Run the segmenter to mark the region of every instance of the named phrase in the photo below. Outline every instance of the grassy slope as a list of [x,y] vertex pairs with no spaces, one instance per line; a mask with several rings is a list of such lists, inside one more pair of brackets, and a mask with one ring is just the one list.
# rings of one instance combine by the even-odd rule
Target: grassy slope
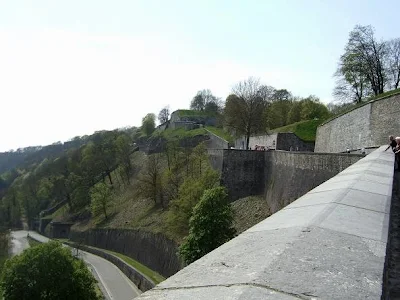
[[125,255],[112,251],[102,249],[105,251],[118,257],[123,260],[123,261],[137,270],[143,274],[148,277],[156,284],[157,284],[165,280],[165,278],[158,273],[154,271],[153,271],[144,265],[133,259]]
[[288,132],[292,132],[298,136],[300,138],[305,141],[315,141],[317,127],[324,121],[320,120],[308,120],[306,121],[302,121],[271,130],[273,132],[282,132],[280,133]]
[[221,128],[216,127],[212,126],[206,126],[206,129],[218,136],[224,139],[230,143],[233,144],[234,142],[234,138],[227,132]]

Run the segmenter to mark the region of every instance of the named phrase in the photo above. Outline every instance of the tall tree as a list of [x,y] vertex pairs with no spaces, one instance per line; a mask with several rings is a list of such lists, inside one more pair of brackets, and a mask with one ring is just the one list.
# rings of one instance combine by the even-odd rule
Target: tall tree
[[142,120],[142,132],[146,134],[148,136],[152,134],[154,132],[155,128],[155,115],[152,113],[148,113]]
[[170,112],[169,110],[169,106],[167,106],[162,109],[161,110],[158,115],[158,119],[160,123],[161,124],[162,124],[168,121],[169,119]]
[[198,204],[194,207],[192,216],[190,220],[190,227],[188,236],[180,248],[180,255],[182,256],[186,263],[191,263],[233,238],[236,232],[232,225],[234,213],[227,200],[227,195],[224,187],[216,187],[211,189],[206,190]]
[[193,110],[203,111],[214,112],[218,112],[220,106],[220,102],[218,98],[214,96],[210,90],[206,89],[207,90],[201,90],[197,92],[196,96],[192,99],[190,107]]
[[75,299],[90,300],[99,298],[96,294],[96,281],[83,261],[73,257],[71,251],[57,242],[49,242],[25,250],[22,254],[15,256],[7,261],[3,270],[0,283],[4,299],[13,300],[48,299]]
[[400,38],[396,38],[391,40],[387,42],[387,61],[388,75],[390,76],[391,82],[391,88],[397,89],[399,87],[400,79]]
[[236,134],[243,134],[246,138],[246,150],[249,146],[249,140],[251,135],[260,132],[265,131],[265,111],[268,103],[260,94],[260,88],[261,86],[258,79],[250,77],[249,79],[240,82],[233,87],[231,96],[230,94],[226,101],[224,113],[225,117],[226,126],[236,131]]
[[110,187],[106,184],[102,182],[101,182],[97,184],[90,190],[91,204],[91,208],[93,216],[96,216],[102,213],[107,220],[108,216],[107,212],[112,200],[112,191]]
[[336,73],[338,80],[334,95],[339,98],[348,95],[353,95],[352,99],[356,102],[360,102],[362,98],[366,95],[370,89],[374,95],[382,94],[387,83],[387,76],[385,68],[385,59],[387,56],[387,47],[385,43],[377,41],[374,35],[374,29],[370,26],[362,26],[358,25],[350,32],[348,42],[345,48],[345,52],[340,59],[339,67]]

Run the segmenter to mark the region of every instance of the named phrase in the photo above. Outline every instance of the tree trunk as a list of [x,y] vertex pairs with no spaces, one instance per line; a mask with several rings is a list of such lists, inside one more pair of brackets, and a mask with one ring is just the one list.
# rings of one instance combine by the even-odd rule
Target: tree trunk
[[113,185],[113,182],[111,177],[111,173],[108,169],[106,172],[106,173],[108,177],[110,184]]

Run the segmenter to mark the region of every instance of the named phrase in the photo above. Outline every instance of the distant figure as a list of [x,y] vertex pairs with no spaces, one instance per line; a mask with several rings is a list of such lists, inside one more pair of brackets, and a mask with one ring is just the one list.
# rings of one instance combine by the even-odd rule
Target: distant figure
[[348,147],[346,151],[348,153],[350,153],[350,149]]
[[396,142],[396,146],[394,150],[395,156],[395,170],[399,170],[400,154],[400,137],[396,137],[395,140]]
[[365,156],[366,152],[365,148],[361,148],[361,154],[364,154]]
[[394,137],[395,136],[390,135],[392,136],[389,136],[389,146],[384,150],[386,151],[391,147],[393,152],[394,152],[397,145],[397,143]]

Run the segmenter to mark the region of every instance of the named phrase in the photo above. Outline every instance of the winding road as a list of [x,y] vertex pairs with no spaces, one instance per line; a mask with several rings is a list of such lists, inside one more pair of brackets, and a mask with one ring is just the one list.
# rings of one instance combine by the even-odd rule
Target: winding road
[[[140,295],[140,291],[117,267],[110,262],[100,257],[84,251],[79,250],[79,256],[87,263],[97,279],[105,297],[110,300],[130,300]],[[23,230],[19,231],[15,231],[11,232],[12,240],[12,250],[13,255],[19,254],[25,249],[29,247],[29,244],[27,239],[28,231]],[[49,239],[39,234],[29,231],[29,236],[41,242],[48,242]]]

